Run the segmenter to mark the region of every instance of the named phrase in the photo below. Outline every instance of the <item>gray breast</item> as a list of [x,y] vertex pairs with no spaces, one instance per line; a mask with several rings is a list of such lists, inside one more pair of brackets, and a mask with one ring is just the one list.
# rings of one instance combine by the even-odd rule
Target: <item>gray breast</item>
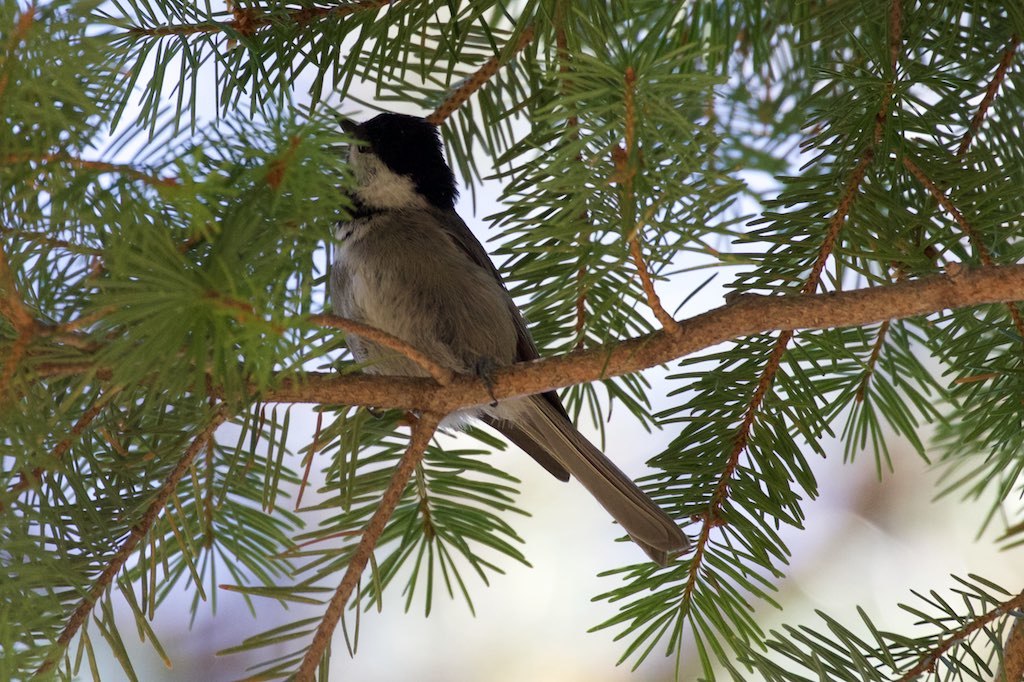
[[[332,304],[336,314],[375,326],[413,345],[439,363],[459,372],[473,372],[483,361],[505,366],[513,362],[516,350],[516,333],[507,293],[494,276],[472,261],[453,241],[430,211],[392,211],[349,223],[340,232],[348,235],[339,245],[331,277]],[[349,337],[349,344],[357,359],[368,362],[367,372],[392,375],[426,375],[414,362],[362,339]]]

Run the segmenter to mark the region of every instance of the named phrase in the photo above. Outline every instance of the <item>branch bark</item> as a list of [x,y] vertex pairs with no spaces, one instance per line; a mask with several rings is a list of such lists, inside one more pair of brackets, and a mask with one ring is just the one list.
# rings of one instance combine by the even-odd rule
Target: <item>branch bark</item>
[[[538,393],[580,383],[641,371],[740,337],[767,332],[857,326],[930,314],[943,310],[1024,300],[1024,264],[967,270],[952,268],[945,274],[883,286],[832,293],[779,296],[742,295],[723,306],[681,322],[682,332],[674,335],[661,331],[622,342],[499,369],[494,376],[493,397],[502,399]],[[344,404],[422,410],[446,414],[463,407],[487,403],[492,399],[485,384],[474,377],[458,376],[445,388],[428,379],[311,373],[263,392],[262,399],[267,402]]]
[[379,540],[398,504],[413,472],[420,461],[440,421],[440,416],[426,412],[414,424],[408,447],[396,468],[378,507],[367,524],[345,573],[325,612],[320,624],[294,678],[298,682],[311,682],[329,644],[335,629]]
[[212,418],[209,423],[193,441],[166,479],[156,496],[100,575],[96,579],[92,587],[69,617],[63,630],[46,660],[36,671],[34,678],[45,677],[64,653],[74,636],[85,623],[97,601],[113,582],[138,545],[147,535],[197,455],[207,444],[216,430],[228,417],[226,410],[222,407]]

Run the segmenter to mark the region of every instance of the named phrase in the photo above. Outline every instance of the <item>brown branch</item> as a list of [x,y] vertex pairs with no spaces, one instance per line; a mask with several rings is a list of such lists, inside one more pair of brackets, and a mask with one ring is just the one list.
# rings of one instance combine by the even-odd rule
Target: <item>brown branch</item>
[[92,171],[102,173],[117,173],[138,180],[155,187],[174,187],[180,184],[178,178],[159,176],[127,164],[113,163],[95,160],[87,160],[64,153],[51,153],[39,156],[18,154],[5,156],[1,161],[5,165],[36,162],[40,164],[65,163],[75,169]]
[[628,237],[629,250],[637,271],[648,305],[663,328],[670,333],[679,333],[679,326],[672,317],[663,307],[654,286],[650,273],[643,256],[639,241],[643,223],[636,219],[634,203],[634,181],[637,170],[633,164],[639,152],[636,141],[636,120],[637,116],[635,100],[636,74],[632,67],[627,67],[624,74],[624,146],[613,150],[614,175],[612,180],[621,186],[621,209],[624,214],[628,213],[633,226]]
[[972,246],[978,254],[980,262],[985,266],[990,266],[994,263],[986,246],[978,237],[973,227],[945,194],[924,172],[910,157],[903,157],[902,163],[907,168],[950,215],[968,238]]
[[[8,38],[7,45],[5,51],[12,59],[20,44],[27,36],[35,22],[35,16],[36,6],[34,1],[31,4],[18,14],[16,23]],[[5,69],[0,75],[0,99],[2,99],[9,83],[9,77],[10,69]]]
[[251,36],[261,29],[286,19],[299,26],[306,26],[317,20],[325,18],[341,18],[362,11],[375,10],[382,7],[396,4],[399,0],[360,0],[360,1],[329,7],[307,7],[292,10],[284,14],[265,12],[258,8],[244,9],[236,9],[232,11],[233,19],[225,22],[210,21],[188,24],[174,24],[150,27],[132,27],[125,32],[129,35],[153,36],[157,37],[223,33],[228,31],[245,36]]
[[[739,295],[726,305],[680,322],[684,332],[676,336],[660,331],[625,341],[496,370],[493,387],[495,399],[505,399],[548,391],[571,385],[642,371],[736,338],[782,330],[819,329],[877,324],[885,320],[921,316],[944,310],[998,303],[1024,298],[1024,264],[956,271],[878,287],[809,295],[771,296]],[[431,379],[309,373],[296,380],[287,380],[261,394],[264,401],[358,405],[411,410],[421,409],[446,414],[464,407],[489,403],[492,398],[486,386],[476,377],[458,375],[448,387],[439,387]]]
[[995,677],[996,682],[1021,682],[1024,678],[1024,618],[1016,616],[1003,648],[1001,665]]
[[449,384],[454,376],[453,371],[440,365],[412,345],[378,328],[345,318],[328,314],[313,315],[308,318],[311,323],[322,326],[338,329],[347,333],[356,335],[389,349],[395,351],[416,363],[428,373],[439,384],[443,386]]
[[194,459],[212,437],[215,431],[227,418],[227,412],[222,408],[215,413],[210,422],[193,441],[171,472],[138,522],[131,530],[105,568],[96,579],[89,591],[69,617],[65,626],[44,663],[36,670],[35,677],[44,677],[62,656],[68,645],[85,622],[97,601],[112,583],[139,543],[150,531],[182,478],[191,466]]
[[316,670],[330,643],[333,633],[386,526],[400,501],[413,472],[419,463],[440,421],[440,416],[427,412],[414,423],[408,448],[398,464],[378,507],[367,524],[340,583],[329,603],[319,626],[294,678],[299,682],[307,682],[314,679]]
[[855,398],[857,403],[863,402],[872,377],[874,373],[889,329],[891,324],[891,320],[884,320],[878,329],[877,336],[861,381],[856,393]]
[[[953,218],[967,237],[978,255],[980,261],[984,267],[992,267],[994,263],[988,248],[977,234],[973,227],[941,189],[908,157],[903,157],[903,164],[926,188],[938,202]],[[1018,307],[1013,301],[1007,301],[1007,306],[1011,319],[1019,337],[1024,338],[1024,320]]]
[[1024,607],[1024,591],[1008,601],[1003,602],[991,611],[974,619],[967,625],[953,632],[934,649],[920,659],[916,665],[900,677],[898,682],[910,682],[921,675],[933,670],[935,666],[944,654],[953,647],[961,643],[968,637],[983,628],[996,619]]
[[516,44],[511,50],[506,49],[503,54],[492,56],[475,72],[454,89],[434,111],[426,117],[427,121],[434,125],[440,125],[456,111],[476,92],[481,88],[497,73],[500,68],[521,51],[533,40],[535,33],[535,26],[531,23],[522,31]]
[[[1024,299],[1024,265],[1009,265],[956,272],[866,289],[810,295],[771,296],[741,295],[721,307],[679,322],[684,333],[675,336],[661,332],[498,370],[495,374],[494,396],[500,399],[543,392],[572,385],[641,371],[740,337],[789,329],[818,329],[859,326],[924,315],[945,310]],[[448,387],[439,386],[433,379],[372,376],[359,374],[309,373],[282,381],[275,387],[264,390],[260,395],[266,402],[285,402],[358,405],[411,410],[426,409],[446,414],[463,407],[488,403],[493,399],[485,386],[476,377],[456,376]],[[42,364],[34,368],[38,378],[92,374],[101,380],[109,380],[111,371],[92,362]]]
[[629,240],[630,252],[635,265],[649,306],[664,330],[671,334],[678,334],[681,330],[680,326],[670,314],[662,306],[660,298],[655,289],[652,279],[642,255],[638,235],[634,234]]
[[[9,501],[13,501],[22,492],[39,482],[47,470],[52,470],[70,449],[74,441],[79,437],[114,396],[119,393],[120,389],[114,388],[101,395],[89,406],[72,427],[67,436],[56,445],[50,455],[48,465],[35,467],[31,472],[23,472],[19,477],[19,481],[8,488],[5,495]],[[7,504],[0,499],[0,513],[5,511]]]
[[[570,54],[565,26],[565,6],[568,0],[557,0],[553,22],[555,37],[556,57],[559,72],[562,76],[560,83],[560,93],[567,101],[570,95],[566,75],[572,71]],[[575,304],[575,323],[574,327],[576,336],[575,350],[582,350],[585,346],[585,331],[587,316],[586,306],[587,298],[586,278],[587,269],[582,257],[576,275],[576,280],[578,292]],[[569,139],[574,142],[579,140],[579,118],[574,112],[566,118]],[[590,224],[589,212],[584,209],[580,216],[583,224]],[[582,153],[576,153],[576,162],[582,163]],[[589,232],[582,236],[587,243],[590,239]]]
[[[720,512],[728,497],[730,483],[749,441],[751,431],[764,399],[774,380],[786,349],[798,326],[779,324],[781,331],[758,381],[757,386],[734,438],[728,457],[706,511],[702,515],[703,521],[695,552],[689,564],[687,581],[680,599],[680,608],[689,611],[712,528],[722,523]],[[835,213],[829,223],[814,264],[797,300],[813,296],[817,290],[827,261],[831,255],[841,229],[845,223],[882,136],[894,89],[901,37],[901,0],[892,0],[890,11],[890,50],[892,71],[885,93],[876,116],[871,142],[865,148],[858,163],[849,176]],[[837,297],[843,293],[830,294]],[[678,336],[687,336],[685,331]],[[778,318],[770,317],[775,323]]]
[[1016,52],[1020,44],[1020,39],[1019,35],[1013,35],[1010,44],[1004,52],[997,68],[986,89],[985,94],[969,126],[962,139],[956,155],[960,158],[965,154],[981,126],[987,113],[999,90],[1011,65]]

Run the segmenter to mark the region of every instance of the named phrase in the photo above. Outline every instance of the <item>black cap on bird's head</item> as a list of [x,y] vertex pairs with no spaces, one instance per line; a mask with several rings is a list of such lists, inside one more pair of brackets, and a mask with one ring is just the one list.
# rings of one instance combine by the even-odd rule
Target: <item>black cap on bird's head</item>
[[445,160],[438,128],[421,117],[392,113],[383,113],[359,125],[347,119],[341,122],[342,128],[358,142],[358,153],[373,153],[388,170],[397,175],[407,177],[413,184],[417,193],[433,206],[443,209],[452,209],[458,193],[453,174]]

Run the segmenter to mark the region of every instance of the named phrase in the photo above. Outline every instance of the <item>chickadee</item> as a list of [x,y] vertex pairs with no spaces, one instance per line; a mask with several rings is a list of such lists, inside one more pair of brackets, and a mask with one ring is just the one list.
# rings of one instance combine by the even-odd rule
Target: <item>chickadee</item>
[[[377,327],[409,343],[440,364],[459,373],[473,373],[486,378],[493,369],[540,357],[522,316],[481,244],[453,208],[457,193],[453,173],[444,160],[437,128],[420,117],[383,113],[360,125],[347,120],[341,125],[357,142],[350,147],[349,162],[356,181],[354,218],[337,226],[337,253],[330,280],[332,304],[335,314]],[[573,426],[555,391],[473,408],[467,412],[502,433],[560,480],[567,481],[571,475],[579,480],[652,560],[662,565],[689,547],[689,541],[678,525]],[[374,374],[398,376],[428,376],[420,366],[402,355],[354,335],[347,336],[351,352]]]

